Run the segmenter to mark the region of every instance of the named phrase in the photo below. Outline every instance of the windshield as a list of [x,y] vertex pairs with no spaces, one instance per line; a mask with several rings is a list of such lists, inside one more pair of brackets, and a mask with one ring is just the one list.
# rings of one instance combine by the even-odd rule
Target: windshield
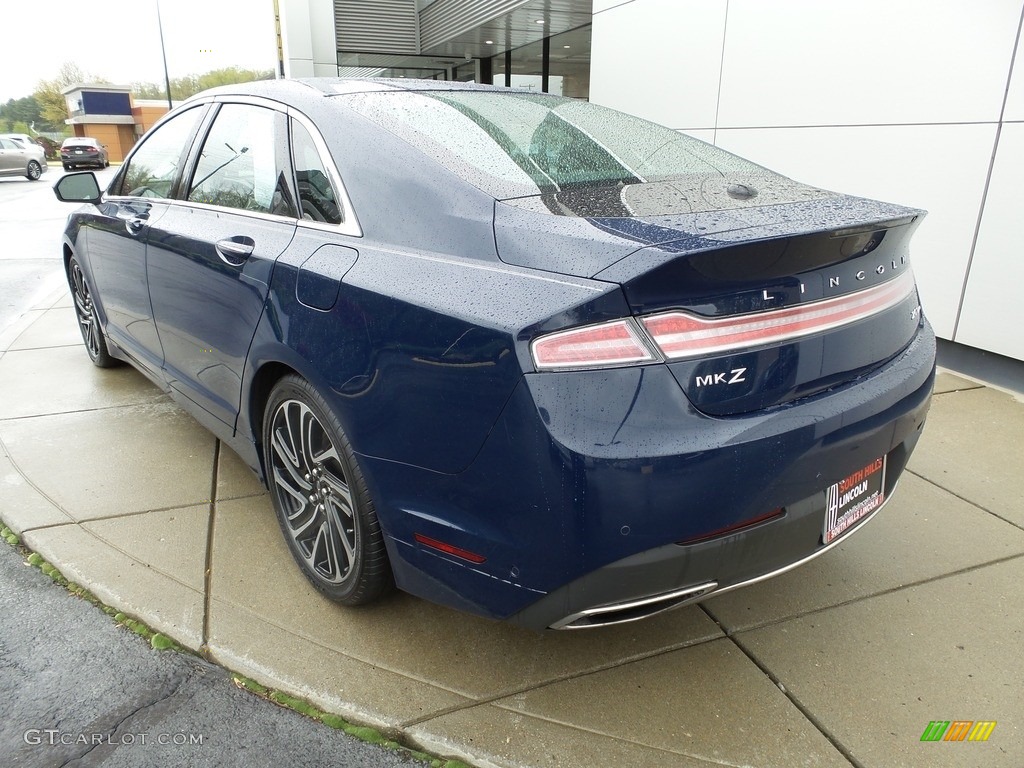
[[471,183],[500,200],[585,186],[617,186],[711,175],[742,174],[767,175],[770,171],[682,133],[614,110],[571,99],[514,92],[391,92],[358,93],[337,97],[363,115],[417,147]]

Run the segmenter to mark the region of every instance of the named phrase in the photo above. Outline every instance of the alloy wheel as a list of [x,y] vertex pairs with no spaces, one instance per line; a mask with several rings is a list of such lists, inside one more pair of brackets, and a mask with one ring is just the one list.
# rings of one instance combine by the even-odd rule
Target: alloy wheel
[[359,546],[359,528],[356,522],[353,497],[338,448],[328,432],[308,405],[301,400],[289,399],[281,403],[273,413],[270,429],[270,474],[286,532],[291,538],[308,571],[330,585],[343,584],[356,565]]
[[80,266],[76,261],[71,263],[71,281],[73,297],[77,318],[84,342],[90,357],[94,360],[100,356],[101,351],[98,325],[90,291]]

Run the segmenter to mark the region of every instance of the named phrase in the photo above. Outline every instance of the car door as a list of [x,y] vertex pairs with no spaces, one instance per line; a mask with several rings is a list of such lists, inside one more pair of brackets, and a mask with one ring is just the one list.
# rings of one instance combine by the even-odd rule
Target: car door
[[[295,235],[296,211],[291,192],[285,114],[270,107],[251,103],[221,103],[196,157],[191,163],[191,176],[178,195],[182,199],[148,229],[147,241],[147,274],[154,315],[164,354],[164,376],[174,390],[202,408],[223,425],[233,429],[239,406],[243,365],[265,302],[274,263]],[[219,432],[215,423],[206,424]]]
[[87,237],[90,275],[96,290],[98,306],[107,336],[151,375],[159,380],[163,354],[154,320],[147,283],[146,244],[148,229],[165,214],[179,183],[185,159],[208,108],[204,105],[184,111],[156,127],[131,154],[121,172],[114,180],[99,206],[100,215],[92,221]]
[[0,139],[0,174],[13,174],[21,170],[24,152],[17,146],[15,142],[9,139]]

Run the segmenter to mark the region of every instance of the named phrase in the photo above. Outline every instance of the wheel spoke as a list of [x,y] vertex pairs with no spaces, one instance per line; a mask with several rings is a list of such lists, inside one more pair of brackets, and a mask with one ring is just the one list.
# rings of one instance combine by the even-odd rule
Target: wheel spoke
[[[355,561],[355,532],[354,528],[350,531],[345,528],[344,522],[340,517],[338,513],[339,505],[335,504],[331,499],[326,503],[327,517],[334,530],[336,537],[341,544],[345,552],[346,568]],[[352,518],[351,512],[347,509],[340,510],[350,519]]]
[[[281,430],[275,430],[272,439],[272,449],[281,459],[280,467],[286,471],[291,482],[289,485],[295,486],[295,490],[301,492],[308,492],[312,487],[311,483],[304,478],[298,465],[298,460],[290,446],[286,443]],[[283,476],[278,482],[283,482]]]
[[340,508],[343,514],[348,518],[352,518],[352,511],[353,505],[351,492],[347,484],[337,478],[331,473],[327,472],[323,476],[331,491],[331,500],[335,502]]
[[322,520],[306,559],[310,567],[322,577],[329,581],[337,580],[338,571],[335,551],[331,540],[330,527],[326,520]]
[[323,429],[311,411],[303,405],[302,415],[301,452],[306,466],[311,469],[317,466],[317,459],[315,454],[316,446],[324,440]]
[[323,515],[319,513],[316,507],[312,504],[307,502],[292,515],[288,516],[288,522],[298,521],[290,528],[297,542],[303,542],[309,539],[308,531],[315,526],[322,523]]
[[300,508],[308,502],[308,496],[300,487],[296,487],[292,476],[285,477],[280,467],[275,466],[273,472],[276,485],[283,491],[287,493],[295,499],[299,504]]

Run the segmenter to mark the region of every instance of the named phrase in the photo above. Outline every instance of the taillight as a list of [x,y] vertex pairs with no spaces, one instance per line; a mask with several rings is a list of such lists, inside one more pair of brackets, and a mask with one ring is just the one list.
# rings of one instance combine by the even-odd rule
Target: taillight
[[640,318],[641,328],[631,318],[562,331],[538,338],[530,347],[537,370],[596,368],[690,358],[779,343],[830,330],[862,320],[898,305],[914,292],[916,283],[909,269],[898,277],[882,284],[849,294],[796,306],[745,315],[716,318],[708,318],[682,311],[671,311]]
[[548,370],[603,367],[648,362],[658,359],[642,340],[642,333],[631,319],[626,319],[554,333],[537,339],[532,344],[533,359],[538,370]]
[[899,304],[915,290],[913,274],[908,270],[900,276],[883,284],[849,294],[793,307],[740,316],[720,318],[706,318],[679,311],[649,316],[642,320],[644,327],[667,358],[676,359],[695,357],[778,343],[834,329],[869,317]]

